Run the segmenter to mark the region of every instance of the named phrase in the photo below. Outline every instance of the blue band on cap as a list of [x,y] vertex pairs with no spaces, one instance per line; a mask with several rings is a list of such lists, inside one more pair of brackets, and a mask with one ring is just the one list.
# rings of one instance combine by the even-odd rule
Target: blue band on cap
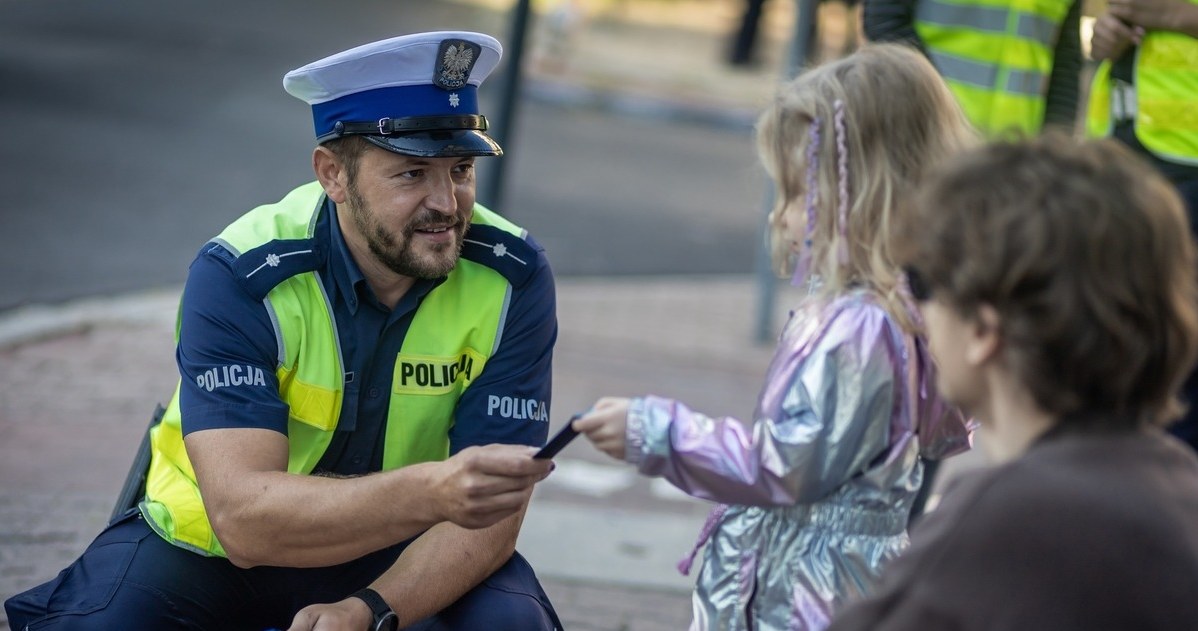
[[469,84],[453,91],[447,91],[432,85],[420,85],[389,87],[355,93],[312,106],[315,130],[318,138],[330,133],[338,121],[351,122],[375,121],[384,118],[398,118],[414,116],[463,115],[478,114],[477,86]]

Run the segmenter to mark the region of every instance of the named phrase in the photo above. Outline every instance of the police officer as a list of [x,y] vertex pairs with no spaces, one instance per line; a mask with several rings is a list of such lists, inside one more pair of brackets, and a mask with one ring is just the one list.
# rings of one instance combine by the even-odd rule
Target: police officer
[[475,159],[502,154],[478,109],[477,89],[501,58],[499,41],[470,32],[434,32],[391,38],[332,55],[286,74],[284,88],[311,106],[318,144],[311,159],[317,179],[241,217],[203,247],[191,267],[179,310],[177,358],[182,379],[163,419],[153,430],[146,496],[137,507],[108,526],[77,561],[52,580],[4,603],[13,629],[469,629],[548,629],[558,627],[556,615],[528,563],[513,549],[532,488],[551,466],[530,456],[547,435],[551,358],[556,332],[553,278],[543,251],[521,228],[475,203]]
[[1077,117],[1081,55],[1079,28],[1082,0],[865,0],[863,7],[863,26],[866,36],[872,41],[905,41],[925,51],[947,83],[972,123],[983,135],[992,138],[1011,132],[1034,136],[1049,125],[1072,131]]
[[[1158,170],[1177,187],[1186,204],[1192,232],[1198,237],[1198,113],[1198,0],[1110,0],[1107,11],[1096,19],[1090,54],[1101,63],[1092,82],[1086,120],[1087,134],[1094,137],[1111,136],[1126,144],[1155,165]],[[1189,376],[1182,392],[1190,407],[1182,419],[1171,427],[1171,432],[1198,450],[1198,374],[1198,370]]]

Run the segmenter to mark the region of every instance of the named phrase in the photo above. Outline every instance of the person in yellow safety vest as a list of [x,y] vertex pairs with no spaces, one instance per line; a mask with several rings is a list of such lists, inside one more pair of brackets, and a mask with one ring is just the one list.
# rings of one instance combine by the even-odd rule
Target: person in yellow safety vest
[[108,526],[82,556],[55,579],[9,599],[4,605],[13,629],[390,629],[560,629],[560,621],[532,569],[514,547],[533,487],[553,466],[532,456],[547,436],[552,354],[557,332],[553,277],[543,250],[522,229],[475,202],[475,158],[502,154],[478,108],[478,87],[500,61],[500,42],[480,33],[449,31],[400,36],[363,45],[300,67],[284,76],[284,89],[310,106],[318,145],[311,156],[316,180],[244,215],[202,247],[190,269],[179,309],[176,356],[182,378],[162,421],[151,430],[151,458],[143,501]]
[[1146,156],[1180,189],[1187,202],[1192,222],[1198,215],[1198,45],[1198,0],[1111,0],[1108,11],[1096,18],[1090,56],[1102,63],[1095,74],[1087,111],[1087,133],[1091,136],[1114,136]]
[[[1093,80],[1087,110],[1086,130],[1089,136],[1111,136],[1129,146],[1151,162],[1178,190],[1186,204],[1192,232],[1198,237],[1198,0],[1109,0],[1107,10],[1096,19],[1091,42],[1091,58],[1101,62]],[[1183,393],[1190,406],[1186,414],[1170,430],[1198,450],[1198,370],[1186,382]]]
[[864,0],[862,21],[866,37],[873,41],[904,41],[921,49],[935,65],[978,131],[990,139],[1012,131],[1021,135],[1038,134],[1048,125],[1071,131],[1077,118],[1081,64],[1080,30],[1081,0]]

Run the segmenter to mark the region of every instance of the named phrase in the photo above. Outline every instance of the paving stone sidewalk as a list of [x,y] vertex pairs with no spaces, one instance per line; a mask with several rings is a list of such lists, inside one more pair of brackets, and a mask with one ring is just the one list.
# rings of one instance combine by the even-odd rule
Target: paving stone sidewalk
[[[75,557],[103,527],[154,404],[169,395],[177,378],[172,350],[172,322],[177,290],[168,289],[139,295],[83,301],[53,309],[32,309],[0,316],[0,512],[0,597],[6,598],[52,576]],[[685,398],[695,405],[730,413],[750,406],[771,349],[748,343],[755,289],[751,276],[611,279],[564,279],[559,282],[560,337],[555,363],[555,410],[580,409],[602,394],[636,394],[648,389]],[[601,631],[658,631],[685,628],[690,620],[687,589],[656,587],[637,575],[588,581],[576,572],[541,575],[568,628]],[[690,531],[665,543],[681,551],[690,545]],[[570,502],[559,492],[536,498],[534,502]],[[539,546],[558,544],[520,540],[531,558]],[[629,510],[652,515],[652,499]],[[574,457],[588,457],[586,450],[573,444]],[[702,512],[690,515],[699,524]],[[603,460],[591,450],[589,457]]]

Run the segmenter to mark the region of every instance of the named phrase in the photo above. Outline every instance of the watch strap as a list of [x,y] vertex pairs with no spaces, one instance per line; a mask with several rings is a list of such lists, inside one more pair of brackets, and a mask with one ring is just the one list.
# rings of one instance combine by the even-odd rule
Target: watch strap
[[373,619],[371,631],[397,631],[399,620],[397,615],[381,596],[374,590],[368,587],[359,590],[350,596],[364,601],[372,612]]

